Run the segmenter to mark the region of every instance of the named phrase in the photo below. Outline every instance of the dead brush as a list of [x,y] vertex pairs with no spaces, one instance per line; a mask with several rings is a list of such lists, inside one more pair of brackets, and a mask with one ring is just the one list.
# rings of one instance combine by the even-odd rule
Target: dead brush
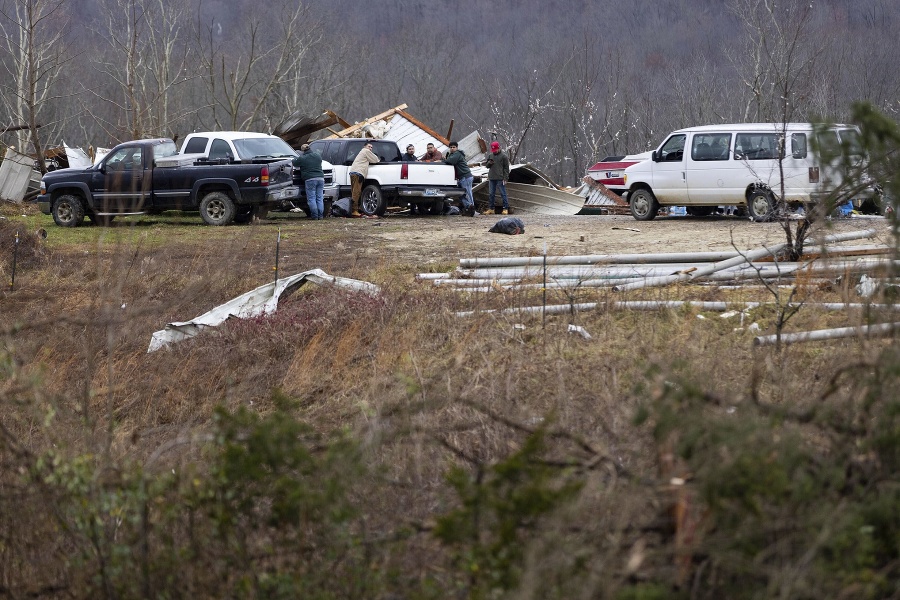
[[[749,406],[796,408],[805,417],[826,393],[853,399],[853,374],[834,375],[850,364],[861,364],[891,345],[891,341],[846,340],[832,343],[755,349],[746,324],[755,321],[766,331],[775,316],[768,308],[747,311],[743,332],[738,321],[693,308],[640,311],[614,307],[619,300],[761,300],[757,291],[681,285],[624,295],[600,288],[548,293],[548,301],[570,306],[586,300],[602,303],[597,310],[548,315],[486,311],[540,305],[541,293],[514,289],[473,294],[413,283],[409,271],[376,258],[347,259],[359,277],[383,286],[377,299],[327,287],[304,286],[282,300],[276,313],[255,319],[235,320],[159,352],[146,354],[149,336],[167,322],[186,320],[267,281],[269,248],[250,239],[149,249],[141,245],[56,251],[28,283],[32,305],[3,298],[3,310],[27,328],[0,332],[2,423],[30,451],[54,447],[62,454],[103,456],[108,482],[132,458],[149,473],[177,471],[203,476],[217,406],[266,414],[279,410],[276,398],[289,397],[292,408],[281,417],[306,422],[319,432],[344,431],[362,444],[369,471],[353,492],[363,508],[364,545],[380,567],[415,578],[455,573],[447,551],[431,536],[436,518],[463,504],[446,480],[451,467],[461,467],[477,486],[496,465],[505,465],[538,430],[546,430],[547,450],[538,460],[560,479],[579,478],[585,487],[574,503],[541,523],[540,535],[529,541],[525,583],[539,587],[544,575],[563,586],[583,558],[603,571],[573,581],[584,586],[570,594],[604,597],[624,582],[673,569],[670,481],[660,476],[660,448],[652,435],[659,419],[637,428],[634,417],[649,403],[672,398],[673,413],[691,408],[697,422],[743,423]],[[42,565],[63,565],[58,533],[44,525],[57,500],[49,495],[30,495],[27,507],[16,509],[19,490],[0,488],[4,531],[16,533],[8,547]],[[816,311],[811,303],[841,295],[808,284],[797,297],[808,303],[789,324],[798,329],[834,325],[847,314]],[[568,332],[570,323],[584,327],[591,340]],[[0,569],[13,573],[13,559],[5,558]],[[236,258],[222,261],[222,244]],[[328,553],[326,546],[303,551]]]

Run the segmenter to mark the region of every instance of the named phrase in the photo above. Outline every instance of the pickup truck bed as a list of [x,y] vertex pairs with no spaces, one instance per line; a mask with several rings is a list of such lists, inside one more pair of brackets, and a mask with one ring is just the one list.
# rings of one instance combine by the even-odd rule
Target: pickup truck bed
[[349,170],[354,158],[366,143],[371,142],[381,162],[370,165],[368,173],[360,199],[360,210],[366,214],[383,215],[388,206],[417,206],[428,209],[432,214],[443,214],[446,202],[458,199],[465,191],[457,185],[453,166],[444,163],[400,162],[400,152],[396,142],[385,140],[371,140],[359,138],[318,140],[311,143],[312,148],[321,152],[324,159],[332,163],[334,181],[339,187],[342,196],[349,196],[351,190]]

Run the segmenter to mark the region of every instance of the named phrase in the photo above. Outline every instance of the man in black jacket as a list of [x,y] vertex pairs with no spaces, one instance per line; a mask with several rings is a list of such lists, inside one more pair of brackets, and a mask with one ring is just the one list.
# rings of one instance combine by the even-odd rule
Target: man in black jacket
[[444,160],[445,163],[454,165],[455,171],[459,186],[465,190],[465,194],[461,198],[463,206],[463,213],[473,217],[479,215],[475,208],[472,190],[473,178],[471,170],[467,164],[465,155],[463,151],[458,149],[458,142],[451,142],[449,146],[449,151]]

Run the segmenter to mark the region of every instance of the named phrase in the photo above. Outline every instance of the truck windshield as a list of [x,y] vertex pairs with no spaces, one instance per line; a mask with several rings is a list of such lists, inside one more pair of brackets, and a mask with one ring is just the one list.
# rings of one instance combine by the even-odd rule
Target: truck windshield
[[177,154],[177,148],[174,142],[164,142],[153,147],[153,156],[154,160],[167,157],[173,156]]
[[285,157],[293,157],[297,155],[294,151],[282,138],[274,137],[234,139],[233,142],[236,150],[241,160],[246,160],[255,158],[266,157],[278,158]]

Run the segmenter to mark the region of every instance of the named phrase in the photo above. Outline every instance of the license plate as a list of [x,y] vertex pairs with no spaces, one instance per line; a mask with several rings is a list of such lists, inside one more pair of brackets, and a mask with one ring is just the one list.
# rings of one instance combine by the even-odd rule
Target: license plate
[[425,189],[424,194],[424,196],[437,196],[439,195],[439,191],[440,190],[428,188],[430,189]]

